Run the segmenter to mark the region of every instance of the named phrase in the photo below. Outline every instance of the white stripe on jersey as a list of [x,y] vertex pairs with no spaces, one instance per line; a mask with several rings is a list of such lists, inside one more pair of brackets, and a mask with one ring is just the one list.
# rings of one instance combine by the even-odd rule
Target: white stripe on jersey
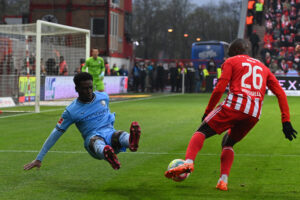
[[259,120],[262,112],[263,101],[261,101],[260,109],[260,113],[258,118]]
[[211,121],[209,120],[216,115],[222,108],[222,106],[219,107],[214,110],[205,118],[205,122]]
[[232,102],[233,96],[231,93],[228,95],[227,102],[226,106],[230,107]]
[[238,94],[238,98],[236,102],[235,109],[236,110],[240,110],[241,105],[243,100],[243,94]]
[[248,114],[251,106],[251,97],[247,95],[247,101],[246,106],[244,112],[246,114]]
[[259,98],[255,98],[255,102],[254,109],[252,116],[255,117],[256,117],[259,109],[259,101],[260,99]]

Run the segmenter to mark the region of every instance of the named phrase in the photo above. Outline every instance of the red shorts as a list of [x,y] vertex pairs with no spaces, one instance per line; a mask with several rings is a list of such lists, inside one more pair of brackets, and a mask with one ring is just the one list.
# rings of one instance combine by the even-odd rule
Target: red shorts
[[247,134],[255,125],[258,121],[258,119],[244,113],[240,111],[234,110],[223,105],[224,106],[219,106],[215,109],[206,117],[204,121],[218,134],[220,134],[225,131],[228,130],[228,134],[233,140],[237,142],[247,135]]

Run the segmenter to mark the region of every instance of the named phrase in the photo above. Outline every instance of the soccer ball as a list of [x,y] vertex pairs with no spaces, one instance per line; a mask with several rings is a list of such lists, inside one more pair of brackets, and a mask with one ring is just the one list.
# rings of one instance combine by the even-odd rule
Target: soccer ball
[[[172,161],[171,161],[169,165],[168,166],[168,170],[169,170],[185,163],[185,160],[181,159],[176,159]],[[183,173],[178,176],[171,179],[175,180],[173,181],[180,182],[186,179],[191,174],[189,173]]]

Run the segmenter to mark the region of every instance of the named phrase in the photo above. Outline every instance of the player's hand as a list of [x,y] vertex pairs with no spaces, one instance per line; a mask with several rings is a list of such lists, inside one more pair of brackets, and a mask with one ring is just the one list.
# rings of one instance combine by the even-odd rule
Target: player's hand
[[204,120],[207,116],[208,115],[204,113],[203,117],[202,118],[202,123]]
[[283,129],[283,131],[285,135],[285,137],[291,141],[295,138],[296,138],[297,131],[293,129],[293,128],[290,122],[284,122],[282,123]]
[[41,161],[37,160],[35,160],[25,165],[24,166],[24,170],[29,170],[35,167],[37,167],[39,169],[40,168],[42,164]]

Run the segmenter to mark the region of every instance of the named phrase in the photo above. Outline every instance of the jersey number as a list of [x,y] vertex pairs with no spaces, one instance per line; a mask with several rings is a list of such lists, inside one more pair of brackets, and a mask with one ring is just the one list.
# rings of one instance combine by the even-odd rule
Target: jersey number
[[262,85],[263,79],[262,75],[258,73],[258,71],[262,71],[262,68],[256,65],[252,68],[252,65],[249,63],[242,63],[243,68],[244,67],[248,67],[248,72],[242,76],[241,82],[241,86],[245,88],[251,89],[251,85],[245,83],[245,80],[253,74],[252,79],[253,87],[258,90],[261,89]]

